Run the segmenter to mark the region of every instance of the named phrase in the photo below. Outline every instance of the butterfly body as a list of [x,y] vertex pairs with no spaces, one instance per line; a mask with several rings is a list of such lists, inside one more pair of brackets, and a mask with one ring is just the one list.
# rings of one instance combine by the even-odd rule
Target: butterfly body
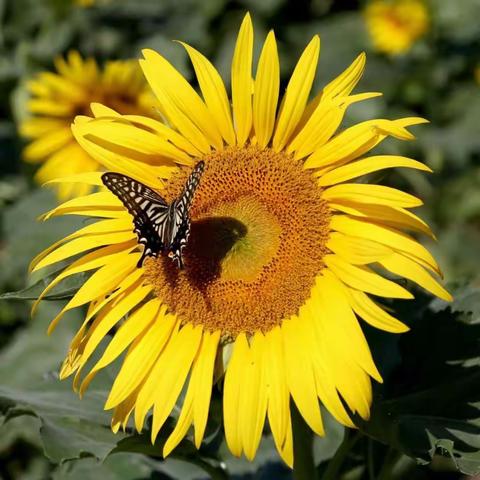
[[179,268],[183,268],[182,251],[188,240],[190,229],[189,209],[193,200],[194,195],[204,169],[204,162],[200,161],[194,168],[188,179],[181,195],[170,204],[156,192],[147,186],[125,175],[113,172],[108,172],[102,175],[102,181],[107,188],[120,199],[133,218],[134,230],[138,238],[139,243],[145,247],[137,266],[141,266],[146,257],[150,256],[155,258],[166,253],[175,262]]

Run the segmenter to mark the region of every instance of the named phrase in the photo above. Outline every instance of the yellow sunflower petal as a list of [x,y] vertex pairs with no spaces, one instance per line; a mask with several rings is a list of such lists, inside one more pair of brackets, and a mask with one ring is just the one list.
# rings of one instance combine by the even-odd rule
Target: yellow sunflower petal
[[393,253],[393,254],[380,260],[379,263],[389,271],[397,275],[404,277],[413,281],[438,297],[446,301],[452,301],[452,297],[424,268],[414,261],[398,253]]
[[[182,131],[182,123],[178,123],[177,111],[181,112],[184,116],[189,118],[190,120],[210,144],[215,146],[221,149],[222,143],[221,137],[214,118],[207,108],[205,104],[188,82],[162,55],[152,50],[144,49],[142,52],[145,59],[141,64],[147,79],[152,89],[167,113],[170,121]],[[195,144],[191,138],[187,137],[191,141]],[[161,71],[161,75],[157,74]]]
[[194,390],[193,385],[189,384],[177,423],[174,429],[167,439],[163,447],[163,455],[165,459],[175,448],[185,436],[193,421],[194,413]]
[[55,91],[55,94],[65,98],[73,102],[80,102],[85,100],[86,92],[77,84],[59,75],[49,72],[41,72],[38,77],[40,82],[42,82],[49,87],[49,92]]
[[125,215],[122,205],[119,199],[109,192],[98,192],[86,196],[72,199],[62,204],[48,212],[41,217],[44,221],[54,216],[65,214],[84,214],[85,211],[91,210],[108,209],[122,211],[122,215]]
[[328,186],[347,181],[360,176],[386,168],[401,167],[411,168],[424,171],[431,172],[432,170],[424,164],[415,160],[406,157],[391,155],[379,155],[360,160],[350,164],[332,170],[319,178],[318,183],[321,186]]
[[66,121],[62,119],[58,119],[47,117],[32,117],[24,120],[20,123],[19,130],[19,134],[24,137],[31,138],[37,138],[49,133],[60,130],[67,125]]
[[375,221],[394,228],[402,230],[405,229],[424,233],[434,239],[436,238],[427,223],[411,212],[404,208],[362,203],[357,203],[350,200],[335,201],[329,201],[329,206],[332,210],[336,210],[347,213],[351,216],[355,216],[362,217],[367,220]]
[[302,118],[299,124],[301,128],[308,122],[313,113],[319,106],[321,102],[332,103],[327,101],[339,97],[345,97],[350,94],[362,76],[365,67],[366,57],[365,53],[362,52],[347,69],[328,84],[324,88],[320,93],[316,95],[314,99],[308,103]]
[[223,406],[223,410],[225,437],[228,446],[233,455],[239,457],[242,452],[241,426],[239,423],[239,416],[240,400],[244,370],[246,361],[249,357],[249,350],[248,343],[244,334],[238,335],[233,346],[233,351],[229,362],[227,366],[224,383]]
[[252,127],[252,72],[253,46],[253,28],[250,16],[247,12],[244,18],[239,31],[233,56],[231,70],[231,86],[232,94],[233,114],[238,146],[243,146],[249,135]]
[[265,334],[265,348],[266,346],[268,360],[265,365],[268,390],[268,418],[273,437],[279,451],[283,444],[287,433],[287,426],[290,416],[289,393],[287,387],[285,375],[285,362],[283,344],[280,327],[276,327]]
[[419,206],[423,204],[421,200],[412,195],[406,193],[400,190],[380,185],[366,184],[345,183],[326,188],[322,195],[328,201],[342,200],[353,201],[359,203],[369,203],[377,205],[386,205],[394,207],[401,207],[411,208]]
[[293,452],[293,438],[291,420],[289,415],[288,421],[285,440],[279,448],[279,453],[281,457],[287,465],[291,468],[293,468],[294,459]]
[[254,336],[251,342],[250,353],[250,362],[244,367],[247,371],[244,377],[244,381],[242,393],[242,404],[239,413],[242,442],[245,455],[251,462],[254,458],[259,444],[264,425],[267,406],[267,388],[265,382],[265,364],[267,360],[265,357],[265,338],[262,333],[257,332]]
[[120,258],[126,253],[130,252],[135,247],[131,245],[130,249],[125,249],[125,244],[116,244],[112,245],[108,245],[83,256],[71,264],[51,281],[38,297],[31,310],[33,316],[39,303],[45,296],[51,290],[63,280],[69,276],[98,268],[108,263],[113,262]]
[[326,97],[333,98],[339,96],[344,96],[349,95],[363,75],[366,62],[366,56],[363,51],[352,63],[351,65],[332,81],[323,89],[323,95]]
[[[150,371],[160,353],[168,341],[178,320],[172,315],[166,315],[166,308],[159,311],[151,325],[140,335],[135,340],[129,349],[121,368],[116,377],[105,405],[105,409],[111,409],[127,398],[140,384]],[[143,418],[140,424],[136,422],[137,430],[141,430],[143,423]]]
[[380,276],[364,266],[354,265],[348,263],[337,256],[327,255],[325,258],[325,262],[328,267],[338,278],[351,287],[379,296],[385,297],[409,299],[413,298],[413,295],[401,286]]
[[379,96],[379,94],[373,92],[347,97],[338,97],[334,99],[326,98],[319,101],[317,106],[302,126],[287,148],[287,152],[295,152],[295,158],[300,159],[305,157],[315,151],[327,142],[337,130],[341,123],[347,108],[352,104],[356,102]]
[[[368,418],[371,399],[371,385],[369,377],[365,370],[357,363],[350,353],[350,339],[345,340],[343,332],[340,330],[340,337],[343,341],[321,341],[322,347],[322,358],[324,362],[325,368],[320,367],[319,375],[323,372],[324,376],[318,379],[322,383],[334,380],[334,393],[326,397],[330,403],[329,407],[333,415],[344,425],[352,426],[352,422],[341,402],[345,402],[351,412],[357,412],[364,418]],[[331,321],[330,315],[321,315],[317,321],[318,339],[329,339],[338,333],[339,327],[336,323]],[[324,297],[322,291],[318,289],[320,304],[329,303],[328,299]],[[336,391],[342,396],[342,401],[338,404]],[[317,366],[321,366],[318,361]]]
[[341,257],[350,264],[360,264],[358,265],[373,263],[391,255],[393,252],[390,248],[374,241],[358,237],[351,237],[338,232],[332,232],[327,243],[327,247],[333,252]]
[[96,315],[107,305],[117,301],[117,297],[121,295],[133,285],[135,284],[139,285],[142,283],[140,280],[144,273],[142,269],[137,268],[126,275],[115,290],[102,298],[94,300],[90,306],[85,317],[84,324],[86,326],[92,318]]
[[115,408],[112,417],[111,428],[114,433],[117,433],[122,426],[124,432],[127,424],[130,416],[135,406],[136,394],[130,395],[127,399]]
[[[34,178],[38,183],[42,184],[54,178],[63,177],[86,171],[93,171],[98,170],[99,164],[84,152],[82,148],[73,140],[50,155],[48,157],[37,171]],[[84,186],[65,183],[56,187],[57,192],[63,188],[67,188],[79,190],[85,189]],[[86,193],[90,192],[91,188],[87,188]],[[68,157],[68,161],[64,160]],[[59,198],[63,201],[62,197]]]
[[369,239],[388,246],[394,250],[404,252],[426,263],[430,269],[440,274],[440,270],[435,260],[428,250],[408,235],[391,228],[371,222],[349,217],[345,215],[337,215],[331,219],[331,229],[350,235]]
[[[101,164],[105,169],[125,174],[134,178],[150,186],[154,186],[160,184],[158,179],[165,171],[165,166],[171,165],[171,161],[165,160],[158,165],[154,162],[146,169],[142,160],[146,163],[152,162],[152,157],[147,155],[142,156],[140,153],[127,149],[122,149],[110,143],[103,143],[100,141],[95,141],[90,135],[92,119],[87,122],[77,122],[77,116],[75,122],[72,126],[72,131],[80,146]],[[191,165],[191,160],[182,159],[184,154],[180,154],[176,159],[177,162]]]
[[273,147],[276,151],[280,151],[287,143],[290,137],[293,133],[298,123],[302,117],[315,76],[320,48],[320,38],[316,35],[312,39],[303,52],[296,66],[288,84],[286,90],[282,103],[272,143]]
[[355,289],[347,288],[347,293],[350,299],[350,304],[355,313],[361,317],[365,321],[371,325],[382,330],[394,333],[402,333],[408,331],[410,328],[389,314],[372,300],[364,293]]
[[353,428],[354,424],[350,418],[338,393],[336,385],[336,380],[331,363],[333,360],[328,354],[325,343],[329,341],[326,335],[324,324],[330,320],[325,314],[325,310],[323,306],[324,301],[321,294],[321,286],[317,279],[311,291],[311,297],[302,308],[306,322],[305,329],[310,330],[310,335],[306,335],[305,339],[310,343],[305,347],[310,349],[318,397],[336,419],[342,424]]
[[103,266],[93,274],[89,278],[76,293],[51,322],[46,333],[51,334],[65,313],[67,311],[87,303],[112,291],[127,274],[134,269],[141,254],[125,254],[122,259],[113,264]]
[[26,89],[29,93],[40,97],[46,97],[50,96],[51,90],[46,84],[42,82],[37,79],[32,79],[34,80],[29,80],[25,83]]
[[232,118],[228,96],[223,81],[218,72],[208,59],[190,45],[180,42],[186,50],[191,60],[206,104],[216,122],[217,127],[225,140],[230,145],[235,144],[235,132],[233,128]]
[[[382,382],[382,378],[379,373],[374,363],[366,340],[355,316],[350,306],[348,297],[346,296],[343,285],[332,272],[327,270],[316,280],[323,300],[324,313],[330,328],[336,332],[334,336],[328,338],[337,338],[338,344],[344,346],[345,354],[350,350],[350,357],[364,369],[368,374],[379,382]],[[352,349],[356,352],[352,355]],[[336,322],[331,320],[336,318]]]
[[316,391],[314,374],[309,353],[303,349],[305,332],[301,325],[302,321],[301,318],[294,317],[284,321],[281,327],[286,358],[285,362],[287,383],[288,387],[300,413],[313,431],[319,435],[324,435],[324,430]]
[[135,160],[148,163],[156,161],[160,165],[164,158],[163,163],[169,163],[165,159],[184,164],[190,164],[191,161],[188,155],[157,135],[148,131],[120,121],[116,121],[108,119],[99,118],[83,124],[82,135],[93,142],[119,152]]
[[57,117],[70,117],[74,111],[74,105],[69,103],[60,103],[56,101],[48,99],[36,98],[37,99],[32,99],[27,102],[27,108],[33,113],[41,115]]
[[[193,327],[187,324],[171,342],[166,346],[165,350],[160,356],[152,371],[151,376],[146,382],[144,389],[151,380],[155,383],[155,387],[150,398],[153,400],[154,407],[154,411],[151,436],[153,444],[158,433],[174,406],[180,394],[200,344],[203,332],[201,326]],[[139,402],[143,391],[143,388],[139,395]],[[175,365],[175,369],[171,369],[171,365]]]
[[365,121],[343,131],[334,137],[327,143],[315,151],[305,162],[305,168],[316,168],[333,164],[339,162],[343,164],[361,156],[377,145],[388,136],[392,136],[398,139],[405,140],[410,140],[414,139],[413,135],[405,129],[406,126],[424,123],[425,119],[411,118],[406,118],[395,121],[381,119]]
[[170,142],[178,148],[186,152],[191,156],[197,157],[201,155],[201,153],[195,146],[179,133],[163,123],[157,120],[151,118],[138,115],[125,115],[121,118],[141,128],[143,128],[153,132],[161,138]]
[[220,331],[212,333],[206,332],[203,336],[201,348],[192,370],[191,382],[193,382],[194,394],[193,418],[195,430],[194,439],[196,447],[199,448],[203,438],[207,422],[212,388],[214,366],[218,345],[220,338]]
[[320,102],[315,110],[311,114],[309,118],[290,143],[287,148],[288,153],[295,152],[295,158],[300,159],[310,154],[329,140],[336,131],[342,121],[345,109],[341,108],[338,103],[328,100]]
[[29,268],[29,272],[35,271],[43,267],[38,267],[38,263],[59,247],[60,245],[68,243],[71,240],[78,237],[90,235],[111,233],[116,232],[121,232],[129,229],[132,226],[124,212],[121,218],[102,220],[90,224],[78,230],[64,238],[56,242],[51,246],[40,253],[32,260]]
[[80,389],[80,394],[82,395],[98,371],[99,371],[111,363],[122,354],[125,349],[151,324],[160,307],[160,302],[156,299],[149,301],[134,311],[120,327],[100,358],[82,382]]
[[128,249],[131,245],[126,243],[133,239],[133,234],[129,231],[122,231],[118,232],[108,233],[75,238],[66,244],[61,246],[54,250],[37,263],[32,271],[35,271],[66,259],[78,254],[89,250],[107,245],[118,244],[125,244],[125,249]]
[[101,179],[102,172],[98,172],[87,172],[75,174],[69,176],[52,179],[46,182],[45,185],[60,183],[84,183],[90,185],[99,186],[103,186],[103,183]]
[[[102,340],[115,325],[128,313],[133,310],[144,300],[151,290],[150,286],[133,285],[129,290],[128,289],[111,308],[104,309],[96,318],[90,327],[88,333],[88,338],[85,343],[75,379],[74,386],[76,389],[80,378],[80,374],[83,368],[91,356]],[[84,388],[79,390],[81,395],[88,385],[88,382],[84,384]]]
[[100,103],[94,102],[90,104],[90,109],[94,117],[121,117],[121,114],[114,110],[114,109]]
[[279,93],[280,78],[280,69],[276,42],[273,31],[269,31],[259,59],[255,82],[255,88],[253,98],[253,123],[259,147],[264,149],[269,142],[273,131],[274,126]]
[[[328,354],[324,345],[323,332],[316,336],[317,346],[313,351],[313,363],[317,393],[320,400],[338,422],[350,428],[354,428],[354,424],[348,414],[337,390],[334,370],[330,364],[333,360]],[[320,312],[316,311],[312,317],[318,317]],[[312,325],[312,331],[321,329]],[[326,320],[317,319],[318,324]]]
[[72,134],[70,127],[63,127],[65,128],[58,129],[50,133],[44,135],[31,143],[24,149],[23,154],[26,161],[31,162],[37,162],[43,159],[44,157],[53,153],[67,144],[73,141]]

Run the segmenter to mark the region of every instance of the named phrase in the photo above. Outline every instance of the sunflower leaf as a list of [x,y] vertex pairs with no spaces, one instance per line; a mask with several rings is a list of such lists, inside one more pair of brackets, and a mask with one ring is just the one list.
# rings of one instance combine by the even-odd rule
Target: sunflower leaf
[[423,463],[429,463],[435,455],[449,456],[459,470],[467,474],[480,474],[480,359],[478,346],[480,339],[480,291],[469,290],[458,291],[457,300],[452,306],[442,309],[438,301],[425,308],[418,308],[416,313],[405,309],[400,315],[413,327],[411,332],[405,335],[400,342],[400,351],[403,358],[402,364],[392,373],[391,381],[378,390],[374,399],[370,422],[359,422],[359,426],[366,434]]
[[[87,278],[87,274],[82,273],[67,278],[63,281],[49,293],[42,298],[45,300],[62,300],[72,298]],[[36,300],[45,288],[48,286],[58,273],[57,271],[55,273],[39,280],[32,285],[18,291],[8,292],[0,294],[0,300]]]
[[151,478],[152,472],[156,470],[158,462],[141,455],[118,454],[108,458],[103,463],[92,457],[81,458],[73,462],[67,462],[59,466],[53,473],[51,478],[54,480],[95,480],[99,478],[103,480],[115,480],[119,479],[126,480],[135,480],[141,478]]
[[46,326],[60,307],[53,303],[41,304],[37,317],[26,329],[19,330],[8,346],[0,352],[0,416],[3,415],[6,425],[14,419],[26,416],[36,417],[39,430],[42,449],[51,462],[56,463],[85,456],[94,456],[102,460],[113,449],[124,434],[114,435],[110,430],[110,413],[104,411],[99,407],[105,399],[111,380],[107,374],[99,376],[81,401],[71,388],[71,380],[59,382],[57,372],[60,360],[64,355],[76,326],[81,316],[72,311],[54,333],[54,340],[46,335]]
[[5,415],[7,423],[10,419],[25,415],[31,415],[37,417],[40,421],[40,434],[45,455],[53,462],[57,463],[86,456],[94,456],[102,461],[115,446],[117,442],[123,435],[114,435],[109,428],[110,416],[108,412],[104,412],[97,407],[106,396],[106,391],[100,388],[91,391],[81,400],[72,392],[70,382],[60,382],[55,378],[50,378],[41,383],[37,383],[35,388],[18,388],[0,385],[0,411]]

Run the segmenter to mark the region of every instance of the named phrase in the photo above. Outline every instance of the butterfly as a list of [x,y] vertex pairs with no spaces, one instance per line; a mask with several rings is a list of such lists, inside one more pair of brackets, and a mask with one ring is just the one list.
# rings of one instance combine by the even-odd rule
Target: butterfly
[[138,262],[137,267],[141,267],[146,257],[157,257],[167,251],[167,256],[177,263],[178,268],[183,268],[182,251],[187,243],[190,231],[190,221],[188,213],[196,190],[198,186],[205,167],[204,161],[200,161],[195,166],[186,183],[181,195],[169,204],[156,192],[142,183],[122,174],[111,172],[104,173],[101,178],[104,185],[114,194],[118,197],[133,217],[134,231],[137,235],[139,243],[145,246],[141,257]]

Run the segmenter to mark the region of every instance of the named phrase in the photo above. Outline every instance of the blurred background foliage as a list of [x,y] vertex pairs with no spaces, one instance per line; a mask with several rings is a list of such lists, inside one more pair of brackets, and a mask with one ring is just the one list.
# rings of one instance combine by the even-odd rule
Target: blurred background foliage
[[[320,88],[346,67],[364,49],[367,53],[367,69],[357,91],[383,91],[383,97],[351,106],[344,125],[368,119],[423,115],[432,123],[415,129],[418,139],[413,143],[389,141],[382,144],[381,151],[409,156],[425,162],[436,172],[428,177],[415,171],[395,170],[373,179],[408,190],[425,200],[419,214],[431,224],[439,242],[426,241],[444,269],[446,282],[457,298],[451,307],[422,297],[414,303],[391,304],[412,330],[401,337],[366,330],[386,383],[377,388],[371,421],[344,435],[343,429],[327,416],[327,437],[312,441],[316,474],[325,479],[455,479],[480,473],[480,374],[480,302],[479,283],[480,255],[480,85],[475,74],[480,65],[480,0],[430,0],[427,4],[431,17],[429,31],[402,56],[389,56],[375,51],[366,29],[363,12],[366,2],[354,0],[108,0],[78,1],[56,0],[0,0],[0,261],[0,291],[18,291],[36,279],[27,279],[28,263],[35,254],[80,224],[77,218],[57,218],[44,225],[36,222],[36,217],[56,204],[49,190],[37,188],[32,179],[34,168],[21,162],[22,142],[15,127],[25,115],[25,81],[38,71],[52,69],[54,57],[74,49],[100,60],[137,57],[144,46],[161,51],[190,79],[193,73],[182,48],[171,39],[182,39],[212,58],[227,82],[233,45],[241,19],[247,9],[252,13],[258,46],[270,28],[274,28],[278,39],[283,81],[312,34],[320,33],[322,46],[316,89]],[[0,479],[223,479],[290,479],[293,474],[280,463],[267,431],[254,464],[232,458],[222,442],[220,411],[214,404],[207,441],[198,455],[188,441],[183,442],[168,462],[159,458],[160,447],[152,447],[147,437],[130,435],[131,431],[115,436],[108,431],[109,415],[100,408],[111,380],[108,375],[95,381],[91,392],[80,402],[67,382],[58,382],[56,372],[79,319],[72,313],[49,340],[44,332],[58,305],[47,302],[31,321],[28,302],[40,288],[35,286],[0,303]],[[56,290],[51,300],[67,298],[72,284]]]

